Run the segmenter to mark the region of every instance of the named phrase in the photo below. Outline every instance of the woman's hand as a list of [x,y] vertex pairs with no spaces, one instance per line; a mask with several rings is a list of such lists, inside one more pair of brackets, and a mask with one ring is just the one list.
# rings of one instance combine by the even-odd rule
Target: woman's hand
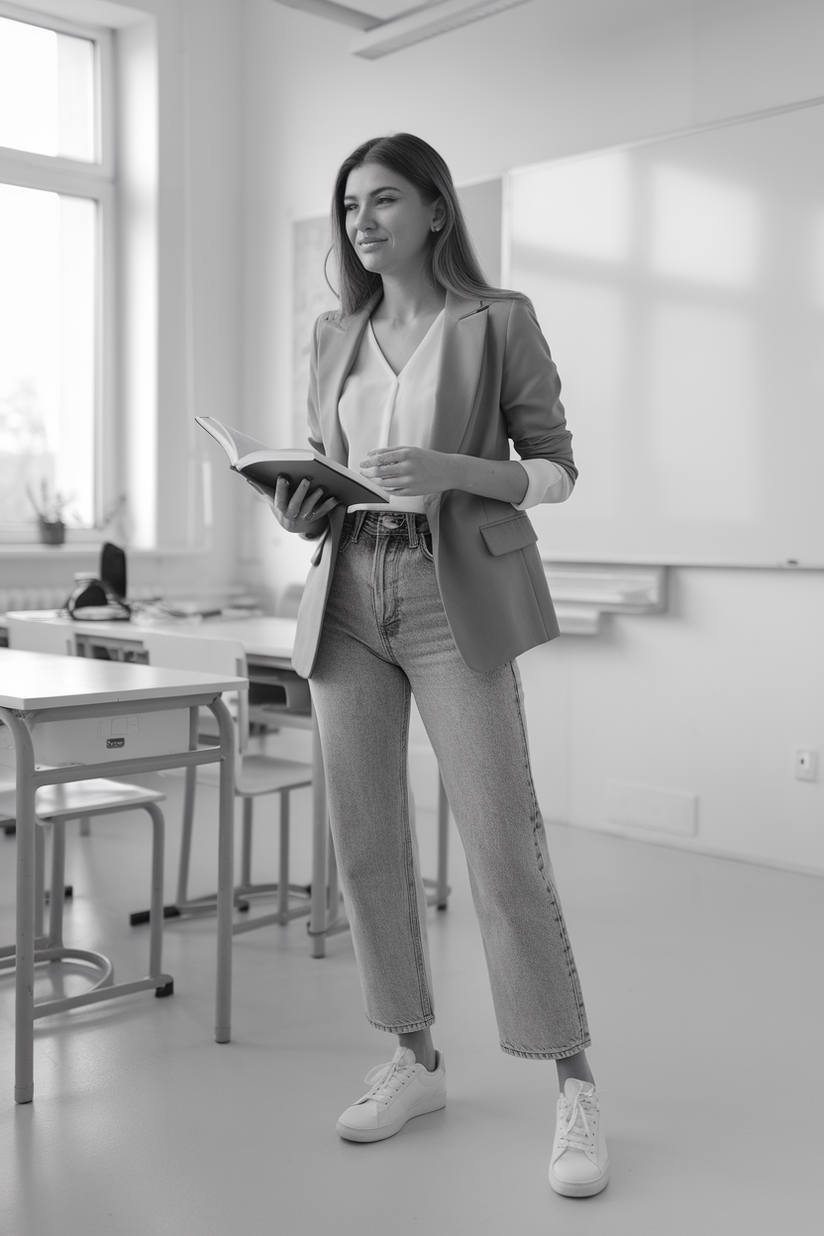
[[359,464],[360,472],[394,495],[408,497],[437,494],[449,489],[460,487],[456,456],[421,448],[399,446],[371,450],[366,459]]
[[313,539],[321,534],[328,514],[338,503],[334,497],[324,497],[324,491],[321,487],[310,491],[311,481],[306,477],[291,491],[288,479],[282,475],[277,478],[275,491],[268,489],[251,480],[247,482],[266,499],[281,526],[288,531]]

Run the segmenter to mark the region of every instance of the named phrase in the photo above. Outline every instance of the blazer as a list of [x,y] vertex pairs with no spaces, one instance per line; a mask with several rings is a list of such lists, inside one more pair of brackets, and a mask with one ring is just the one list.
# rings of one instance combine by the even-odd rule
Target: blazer
[[[560,379],[530,302],[525,299],[484,300],[447,293],[430,449],[502,460],[510,459],[510,439],[521,459],[547,458],[578,477],[560,395]],[[487,671],[558,635],[559,629],[537,545],[537,536],[526,512],[518,511],[509,503],[455,489],[425,499],[438,584],[453,638],[465,663],[475,671]],[[332,311],[316,321],[312,345],[308,402],[310,441],[316,450],[345,465],[349,461],[338,418],[338,401],[379,293],[361,312],[345,317]],[[313,673],[326,602],[333,577],[345,511],[341,505],[330,512],[329,527],[314,552],[299,612],[293,668],[307,679]]]

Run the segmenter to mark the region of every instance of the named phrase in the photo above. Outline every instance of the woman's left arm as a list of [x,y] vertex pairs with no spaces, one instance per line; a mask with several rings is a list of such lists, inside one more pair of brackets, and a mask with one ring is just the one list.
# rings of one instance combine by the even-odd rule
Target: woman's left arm
[[450,489],[459,489],[514,504],[520,503],[526,495],[529,478],[523,466],[516,461],[489,460],[473,456],[443,453],[422,448],[400,446],[373,450],[359,466],[362,473],[394,495],[408,497],[437,494]]

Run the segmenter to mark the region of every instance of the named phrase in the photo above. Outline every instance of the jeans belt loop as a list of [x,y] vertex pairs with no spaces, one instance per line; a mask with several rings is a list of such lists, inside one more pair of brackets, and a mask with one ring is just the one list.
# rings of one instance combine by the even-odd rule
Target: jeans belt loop
[[414,549],[418,547],[418,539],[416,517],[414,513],[408,512],[405,515],[407,533],[409,548]]
[[355,518],[353,528],[350,537],[350,542],[357,542],[367,515],[366,510],[360,510],[355,513]]

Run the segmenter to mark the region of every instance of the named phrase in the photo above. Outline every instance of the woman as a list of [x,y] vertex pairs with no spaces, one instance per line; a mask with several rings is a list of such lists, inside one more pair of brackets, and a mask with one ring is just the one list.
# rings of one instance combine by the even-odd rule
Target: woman
[[[566,499],[577,476],[551,355],[527,298],[487,286],[471,248],[449,170],[437,152],[417,137],[401,134],[365,142],[343,163],[336,180],[332,218],[340,275],[341,311],[321,316],[315,327],[309,400],[310,441],[316,449],[372,479],[386,490],[390,506],[344,510],[320,490],[279,479],[272,504],[283,527],[318,541],[300,613],[294,667],[310,680],[324,751],[331,824],[369,1021],[399,1038],[394,1059],[370,1073],[371,1090],[342,1114],[336,1130],[350,1141],[373,1141],[392,1136],[410,1118],[446,1105],[445,1067],[432,1039],[433,1012],[423,895],[407,785],[407,744],[411,692],[428,731],[465,849],[503,1049],[513,1055],[556,1061],[561,1092],[549,1180],[557,1193],[589,1196],[607,1185],[608,1163],[593,1078],[584,1051],[590,1042],[579,982],[557,896],[530,768],[516,655],[559,634],[527,507]],[[522,462],[509,459],[511,439]]]

